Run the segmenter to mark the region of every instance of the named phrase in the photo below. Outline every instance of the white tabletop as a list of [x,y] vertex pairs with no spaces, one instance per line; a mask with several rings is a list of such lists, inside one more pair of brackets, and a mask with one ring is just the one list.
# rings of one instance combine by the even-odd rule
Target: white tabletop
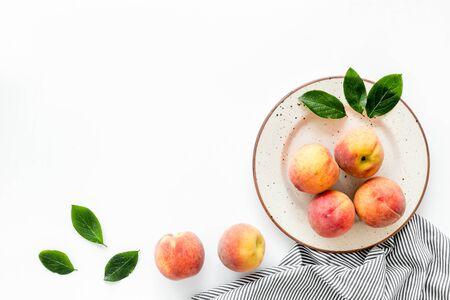
[[[254,141],[261,123],[274,104],[290,91],[301,84],[320,77],[343,74],[350,65],[364,77],[375,80],[386,74],[401,72],[404,77],[404,98],[418,116],[427,135],[431,153],[431,170],[429,187],[419,212],[450,236],[449,210],[450,128],[450,105],[448,89],[450,41],[449,1],[399,1],[287,1],[282,5],[277,1],[226,1],[219,4],[212,1],[84,0],[46,0],[42,1],[18,0],[0,2],[0,215],[1,299],[159,299],[185,299],[193,294],[240,277],[221,265],[216,253],[217,242],[224,229],[237,222],[251,223],[261,230],[267,242],[266,255],[262,267],[277,264],[293,244],[268,219],[257,198],[252,180],[251,161]],[[199,276],[180,282],[168,281],[158,273],[153,260],[154,245],[164,233],[192,230],[203,240],[206,253],[205,266]],[[99,247],[84,240],[72,229],[69,206],[73,203],[90,207],[100,219],[108,248]],[[116,284],[103,283],[103,268],[108,259],[118,251],[141,249],[140,261],[133,275]],[[60,249],[68,254],[79,271],[67,276],[54,275],[42,267],[36,255],[43,249]]]

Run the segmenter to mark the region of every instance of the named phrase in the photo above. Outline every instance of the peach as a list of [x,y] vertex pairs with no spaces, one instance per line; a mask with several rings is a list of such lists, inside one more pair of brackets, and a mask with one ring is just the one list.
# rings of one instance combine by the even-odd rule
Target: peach
[[335,184],[339,177],[339,167],[328,150],[323,146],[319,144],[308,144],[300,148],[294,155],[289,167],[289,177],[294,186],[299,190],[306,193],[315,194],[325,191]]
[[373,129],[364,127],[351,130],[339,140],[335,148],[334,155],[337,163],[347,174],[359,178],[367,178],[373,176],[381,167],[384,157],[384,151],[381,142]]
[[318,195],[309,203],[308,212],[309,221],[312,228],[319,236],[330,238],[339,236],[347,232],[353,226],[355,219],[355,210],[352,202],[347,195],[339,191],[329,190]]
[[389,179],[382,177],[376,177],[368,180],[359,187],[355,193],[354,202],[357,214],[359,215],[360,219],[370,226],[375,227],[384,227],[392,224],[398,220],[404,213],[406,204],[404,195],[399,185]]
[[259,266],[263,259],[265,251],[265,241],[259,230],[252,226],[247,224],[235,224],[225,231],[220,240],[218,246],[218,254],[220,259],[225,266],[230,269],[237,272],[248,272],[254,270]]
[[201,241],[193,232],[183,232],[175,235],[167,234],[160,239],[155,250],[155,262],[160,272],[169,279],[178,280],[190,277],[196,275],[202,268],[204,261],[204,249]]

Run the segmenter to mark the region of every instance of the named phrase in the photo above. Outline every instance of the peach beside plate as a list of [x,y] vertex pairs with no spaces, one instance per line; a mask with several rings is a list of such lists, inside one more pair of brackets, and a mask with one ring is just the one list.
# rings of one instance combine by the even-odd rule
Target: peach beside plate
[[[349,252],[371,247],[385,240],[401,229],[418,208],[427,187],[429,171],[429,152],[425,135],[419,122],[410,108],[402,100],[388,114],[374,119],[370,119],[354,111],[348,106],[343,93],[343,77],[326,77],[306,84],[290,93],[275,106],[262,125],[255,144],[253,159],[253,176],[259,198],[268,215],[280,230],[297,242],[318,250],[330,252]],[[324,238],[317,235],[310,227],[307,214],[307,206],[313,196],[299,191],[292,185],[287,175],[288,164],[294,151],[304,144],[315,143],[323,144],[333,153],[335,144],[340,136],[348,130],[360,126],[372,127],[381,139],[385,153],[383,165],[376,175],[388,177],[400,185],[406,197],[406,212],[396,223],[384,228],[372,228],[357,219],[351,230],[338,238]],[[298,105],[298,97],[304,93],[315,89],[323,90],[336,96],[344,103],[348,117],[338,120],[324,119],[315,115],[302,105]],[[344,192],[352,198],[357,186],[365,180],[353,178],[341,170],[339,181],[333,188]],[[366,88],[368,92],[373,83],[365,79]]]

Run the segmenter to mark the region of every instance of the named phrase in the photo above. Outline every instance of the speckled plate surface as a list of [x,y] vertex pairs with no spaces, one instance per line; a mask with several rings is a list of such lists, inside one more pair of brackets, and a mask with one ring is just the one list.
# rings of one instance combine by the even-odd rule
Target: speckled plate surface
[[[253,159],[253,176],[259,198],[268,215],[279,229],[297,242],[318,250],[332,252],[350,252],[370,247],[385,240],[401,229],[418,208],[427,186],[429,171],[429,152],[425,135],[419,122],[410,108],[402,101],[389,113],[375,119],[364,117],[354,111],[347,105],[343,93],[343,77],[329,77],[308,83],[290,93],[275,106],[262,125],[255,144]],[[381,140],[385,153],[383,165],[376,175],[388,177],[400,185],[406,197],[406,209],[404,215],[396,223],[384,228],[372,228],[358,220],[349,232],[337,238],[324,238],[317,235],[310,227],[307,214],[307,206],[313,196],[298,191],[291,183],[288,177],[288,163],[294,151],[303,145],[311,143],[321,143],[333,152],[335,144],[339,137],[348,130],[360,126],[373,127]],[[302,93],[318,88],[336,96],[344,103],[348,117],[338,120],[332,120],[319,118],[302,105],[298,105],[298,98]],[[341,170],[340,179],[333,188],[344,192],[352,198],[356,189],[364,180],[351,177]],[[367,92],[374,83],[365,80]]]

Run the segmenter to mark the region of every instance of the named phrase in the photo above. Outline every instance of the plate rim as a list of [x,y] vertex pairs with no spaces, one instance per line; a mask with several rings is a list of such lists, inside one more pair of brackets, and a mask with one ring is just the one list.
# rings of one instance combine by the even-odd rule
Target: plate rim
[[[278,101],[265,118],[258,132],[254,145],[252,160],[252,166],[253,180],[258,198],[266,213],[269,218],[276,226],[279,230],[295,242],[315,250],[328,253],[349,253],[371,248],[389,239],[401,230],[410,220],[415,214],[422,201],[428,186],[430,171],[430,154],[428,142],[422,125],[413,111],[402,98],[400,100],[413,116],[417,123],[424,139],[427,157],[427,167],[426,178],[420,198],[410,215],[394,232],[382,240],[367,246],[349,250],[336,250],[322,249],[308,244],[297,239],[287,232],[273,217],[266,206],[259,189],[256,174],[256,154],[261,135],[269,119],[278,106],[283,103],[286,99],[299,90],[312,84],[322,81],[334,79],[341,79],[345,76],[338,75],[336,76],[330,76],[317,79],[306,83],[296,88],[283,97],[280,101]],[[368,79],[362,78],[363,81],[373,84],[376,82]]]

